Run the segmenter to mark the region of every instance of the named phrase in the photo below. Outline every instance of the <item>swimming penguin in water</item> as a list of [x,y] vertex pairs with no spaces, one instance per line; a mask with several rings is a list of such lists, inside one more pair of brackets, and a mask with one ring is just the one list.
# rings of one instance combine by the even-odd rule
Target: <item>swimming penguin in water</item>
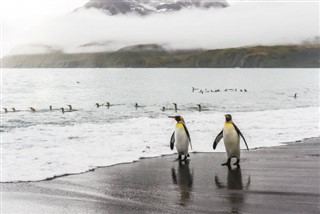
[[72,111],[79,111],[77,110],[72,108],[72,105],[68,105],[70,113]]
[[247,148],[247,150],[249,150],[248,146],[244,137],[237,126],[232,122],[232,117],[230,114],[226,114],[225,117],[226,120],[223,129],[218,135],[215,139],[213,145],[213,149],[215,149],[217,145],[222,138],[224,139],[225,148],[227,153],[228,158],[227,162],[221,165],[225,165],[230,166],[230,162],[233,157],[237,158],[237,162],[233,165],[239,165],[240,161],[240,135],[244,141]]
[[7,108],[3,108],[6,114],[7,112],[8,114],[8,112]]
[[16,112],[16,109],[14,108],[11,109],[13,110],[11,111]]
[[178,109],[177,107],[177,104],[175,103],[173,103],[175,111],[176,113]]
[[186,161],[189,156],[188,152],[189,146],[190,143],[190,147],[192,150],[192,147],[190,135],[187,128],[184,120],[182,116],[169,116],[169,118],[172,118],[176,120],[177,121],[176,125],[175,130],[172,135],[170,141],[170,147],[172,151],[173,149],[175,144],[178,154],[179,154],[178,158],[179,162],[181,160],[181,156],[184,155],[184,159],[182,160]]
[[161,110],[164,112],[166,110],[165,106],[164,108],[163,106]]
[[31,111],[32,112],[36,112],[35,108],[31,107],[29,107]]
[[197,104],[199,112],[200,111],[202,110],[201,104]]

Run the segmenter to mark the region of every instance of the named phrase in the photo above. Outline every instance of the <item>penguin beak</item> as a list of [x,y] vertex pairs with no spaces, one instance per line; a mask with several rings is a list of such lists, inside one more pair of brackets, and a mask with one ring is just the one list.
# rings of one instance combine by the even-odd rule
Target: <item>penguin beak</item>
[[172,118],[176,120],[178,123],[179,119],[179,116],[168,116],[168,118]]

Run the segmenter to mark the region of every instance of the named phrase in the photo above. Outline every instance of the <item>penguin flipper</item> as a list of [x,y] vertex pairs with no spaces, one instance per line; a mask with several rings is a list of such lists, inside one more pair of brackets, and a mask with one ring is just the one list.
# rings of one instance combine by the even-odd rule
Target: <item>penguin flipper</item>
[[185,131],[188,137],[191,149],[192,151],[192,147],[190,135],[186,126],[184,123],[182,123]]
[[213,148],[215,150],[217,145],[223,137],[223,129],[217,136],[214,141]]
[[237,132],[242,138],[244,141],[248,151],[249,151],[249,149],[246,141],[243,135],[239,129],[234,123],[233,125],[235,128]]
[[173,132],[173,133],[170,140],[170,146],[171,150],[173,150],[175,141],[175,132]]

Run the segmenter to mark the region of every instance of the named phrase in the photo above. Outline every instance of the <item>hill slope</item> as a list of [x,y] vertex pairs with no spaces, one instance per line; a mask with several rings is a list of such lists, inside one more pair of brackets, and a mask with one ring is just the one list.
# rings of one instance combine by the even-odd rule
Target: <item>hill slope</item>
[[154,45],[156,49],[149,48],[143,45],[120,49],[120,51],[104,53],[90,53],[68,54],[61,52],[56,52],[48,54],[22,55],[7,56],[2,59],[2,67],[7,68],[93,68],[124,67],[147,68],[156,67],[179,68],[191,68],[195,67],[204,68],[235,68],[233,67],[247,68],[318,68],[320,60],[320,45],[306,46],[263,46],[223,49],[211,50],[196,50],[168,51],[159,47]]

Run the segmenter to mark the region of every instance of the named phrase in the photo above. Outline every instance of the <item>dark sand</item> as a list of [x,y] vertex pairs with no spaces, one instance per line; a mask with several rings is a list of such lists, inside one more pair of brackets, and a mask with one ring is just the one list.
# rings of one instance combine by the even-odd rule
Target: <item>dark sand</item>
[[312,138],[305,141],[272,148],[264,148],[242,152],[241,169],[235,167],[231,170],[219,164],[227,160],[224,153],[205,153],[191,154],[191,161],[187,164],[173,162],[177,155],[158,158],[145,159],[138,162],[97,169],[92,172],[62,177],[48,181],[19,183],[8,183],[2,184],[2,213],[155,213],[283,213],[320,213],[320,164],[319,160],[320,146],[320,138]]

